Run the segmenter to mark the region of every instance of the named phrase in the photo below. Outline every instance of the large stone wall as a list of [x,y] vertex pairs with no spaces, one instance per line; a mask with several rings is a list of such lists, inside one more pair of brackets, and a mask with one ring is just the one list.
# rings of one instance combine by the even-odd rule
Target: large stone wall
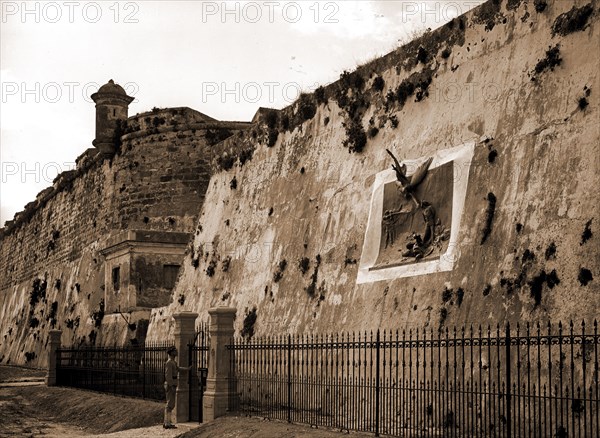
[[[165,339],[173,331],[171,314],[183,310],[197,311],[205,319],[210,306],[227,305],[237,307],[236,329],[246,335],[428,326],[435,328],[465,323],[482,324],[595,318],[600,312],[598,223],[599,149],[599,47],[598,1],[491,1],[446,25],[363,67],[277,113],[263,111],[251,131],[218,145],[220,155],[212,165],[222,169],[211,178],[191,251],[187,256],[170,305],[153,311],[148,334],[150,339]],[[460,227],[454,241],[453,270],[356,284],[376,174],[392,165],[386,147],[401,159],[419,159],[468,143],[475,144],[470,168],[456,178],[468,178]]]
[[[145,335],[145,326],[140,322],[133,331],[120,315],[104,318],[104,314],[115,311],[104,306],[105,282],[105,260],[101,251],[129,229],[189,233],[194,230],[210,176],[211,146],[214,142],[215,131],[227,131],[227,135],[245,128],[244,124],[215,121],[186,107],[154,111],[129,118],[123,129],[120,146],[115,156],[108,161],[98,157],[96,149],[90,149],[79,158],[76,170],[59,175],[53,186],[45,190],[0,232],[0,362],[44,366],[48,329],[63,329],[63,344],[67,345],[82,342],[103,344],[127,342],[130,338]],[[131,280],[144,287],[144,294],[137,306],[148,307],[165,304],[166,289],[157,286],[152,278],[142,280],[137,277]],[[181,262],[181,254],[146,257],[143,253],[135,255],[133,262],[141,266],[138,276],[154,268],[145,265],[159,261],[170,263]],[[139,322],[144,313],[129,314],[129,323]]]

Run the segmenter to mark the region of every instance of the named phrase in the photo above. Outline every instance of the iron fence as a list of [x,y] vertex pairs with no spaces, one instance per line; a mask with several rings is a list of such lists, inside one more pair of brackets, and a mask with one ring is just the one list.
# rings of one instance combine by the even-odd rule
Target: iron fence
[[207,323],[203,322],[196,328],[194,341],[188,344],[188,358],[191,369],[188,375],[189,395],[189,421],[194,421],[203,422],[203,414],[202,409],[203,395],[206,389],[206,381],[208,373],[208,367],[209,335]]
[[93,390],[101,392],[158,400],[164,400],[164,367],[167,357],[166,351],[174,346],[172,342],[150,343],[143,346],[111,347],[91,347],[87,346],[58,349],[57,354],[57,385]]
[[600,437],[598,382],[598,323],[594,321],[592,331],[587,333],[585,322],[575,329],[572,322],[565,328],[562,324],[507,327],[468,328],[436,330],[380,331],[372,333],[328,335],[280,336],[250,340],[234,339],[229,347],[231,354],[231,377],[230,408],[248,414],[344,430],[372,432],[376,435],[442,437]]

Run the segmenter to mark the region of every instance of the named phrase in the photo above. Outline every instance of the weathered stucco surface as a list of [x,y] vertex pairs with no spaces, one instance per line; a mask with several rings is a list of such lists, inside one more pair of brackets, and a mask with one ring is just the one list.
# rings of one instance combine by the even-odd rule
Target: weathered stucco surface
[[[228,168],[226,157],[241,157],[232,168],[212,176],[192,243],[170,305],[153,311],[148,334],[150,339],[165,339],[172,331],[172,313],[191,309],[206,318],[209,307],[221,305],[237,306],[236,329],[253,325],[255,334],[266,334],[450,325],[468,323],[478,324],[594,318],[600,313],[598,222],[599,151],[599,48],[598,1],[592,1],[593,14],[580,26],[561,28],[554,24],[559,15],[590,2],[551,2],[539,13],[532,2],[489,2],[457,20],[386,56],[358,69],[355,73],[280,112],[276,121],[264,115],[251,131],[220,144],[223,156],[215,165]],[[414,159],[472,141],[475,146],[460,229],[456,241],[458,257],[452,271],[356,285],[357,274],[375,175],[392,164],[384,149],[389,148],[401,159]],[[361,153],[349,153],[344,144],[351,113],[357,113],[363,128],[372,135]],[[402,107],[397,98],[386,105],[386,95],[410,78],[417,84]],[[374,85],[379,75],[385,80],[381,92]],[[256,308],[256,321],[244,317]],[[557,63],[556,51],[549,50],[557,45],[562,62]],[[251,160],[241,151],[254,150]]]
[[[260,109],[251,128],[243,124],[218,122],[195,111],[181,108],[156,111],[129,118],[121,137],[120,152],[110,160],[95,160],[91,151],[80,157],[78,171],[63,174],[0,233],[0,361],[44,366],[48,329],[63,329],[63,344],[94,341],[99,344],[124,343],[144,332],[148,310],[102,316],[101,305],[107,275],[102,251],[123,230],[193,232],[170,303],[151,312],[147,338],[161,341],[172,335],[172,314],[182,310],[196,311],[205,319],[210,306],[227,305],[237,307],[236,329],[245,333],[269,334],[414,327],[595,318],[600,312],[598,213],[600,176],[599,115],[600,79],[598,1],[546,2],[491,0],[470,13],[347,75],[279,112]],[[456,257],[452,271],[356,284],[376,175],[392,165],[386,147],[401,159],[414,160],[468,143],[475,143],[470,169],[456,177],[467,179],[465,205],[457,235],[449,242]],[[131,259],[139,272],[151,272],[174,261],[169,257],[149,258],[150,251]],[[165,292],[150,275],[142,282],[152,305],[162,305]]]
[[[229,135],[243,124],[218,122],[186,107],[153,111],[129,118],[121,140],[120,150],[109,160],[102,160],[95,149],[88,149],[78,160],[78,169],[58,175],[53,186],[41,192],[35,200],[0,232],[0,363],[23,364],[42,366],[46,363],[46,349],[49,329],[54,328],[63,330],[62,341],[65,346],[82,342],[100,344],[127,343],[130,338],[144,338],[150,307],[169,302],[169,292],[156,286],[154,279],[147,276],[142,280],[139,276],[157,267],[141,266],[135,278],[129,279],[123,265],[123,285],[135,281],[144,294],[134,309],[121,308],[125,315],[113,314],[117,306],[103,306],[105,295],[105,259],[102,250],[120,240],[124,230],[132,230],[189,233],[194,230],[210,176],[211,146],[217,133],[225,129]],[[133,257],[135,263],[142,265],[161,261],[165,264],[181,263],[181,255],[147,256],[157,251],[151,248]]]

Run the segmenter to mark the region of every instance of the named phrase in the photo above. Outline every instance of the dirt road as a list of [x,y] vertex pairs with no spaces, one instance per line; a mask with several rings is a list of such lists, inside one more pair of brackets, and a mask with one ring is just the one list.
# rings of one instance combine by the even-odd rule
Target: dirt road
[[[169,430],[162,429],[163,404],[158,402],[114,396],[67,388],[45,387],[43,380],[46,372],[15,367],[0,366],[0,437],[95,438],[150,438],[155,437],[174,438],[179,436],[187,438],[313,438],[340,438],[346,435],[340,432],[255,418],[228,416],[206,424],[189,423],[179,424],[177,429]],[[354,438],[370,438],[374,435],[350,434]]]

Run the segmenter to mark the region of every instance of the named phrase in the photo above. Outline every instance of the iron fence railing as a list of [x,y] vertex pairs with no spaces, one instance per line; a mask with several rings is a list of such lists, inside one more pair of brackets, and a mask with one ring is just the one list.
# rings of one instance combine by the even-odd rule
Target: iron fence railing
[[194,421],[203,422],[203,414],[202,409],[203,395],[206,389],[206,381],[208,373],[208,354],[210,341],[207,323],[203,322],[197,327],[193,342],[188,344],[188,358],[191,369],[188,375],[189,394],[188,403],[189,421]]
[[62,348],[57,351],[57,385],[93,390],[107,393],[159,400],[163,400],[165,396],[164,385],[164,367],[167,357],[166,351],[175,345],[171,342],[151,343],[141,346],[113,347],[92,347]]
[[243,413],[344,430],[372,432],[377,435],[442,437],[600,437],[598,352],[599,348],[598,323],[594,321],[591,333],[583,322],[575,329],[574,324],[515,327],[486,327],[436,330],[382,331],[371,333],[327,335],[279,336],[250,340],[234,339],[229,347],[231,354],[231,408]]

